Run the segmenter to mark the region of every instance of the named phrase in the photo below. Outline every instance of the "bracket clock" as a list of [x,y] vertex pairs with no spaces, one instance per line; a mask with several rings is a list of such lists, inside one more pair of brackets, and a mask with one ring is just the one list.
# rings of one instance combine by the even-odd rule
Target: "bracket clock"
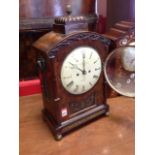
[[42,112],[44,120],[48,123],[52,131],[54,136],[57,140],[61,139],[63,135],[72,130],[79,127],[84,124],[93,120],[98,117],[108,114],[109,108],[106,101],[106,95],[105,78],[103,72],[103,64],[108,52],[111,41],[102,35],[92,32],[88,32],[88,26],[87,22],[83,16],[71,16],[70,6],[67,6],[68,15],[66,16],[55,18],[54,31],[48,33],[42,37],[34,43],[34,47],[38,54],[38,64],[40,67],[40,76],[42,87],[43,100],[44,108]]

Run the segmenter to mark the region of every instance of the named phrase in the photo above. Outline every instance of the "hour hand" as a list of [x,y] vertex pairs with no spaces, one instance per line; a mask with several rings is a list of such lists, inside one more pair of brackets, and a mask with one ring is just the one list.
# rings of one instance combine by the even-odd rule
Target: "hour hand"
[[83,70],[78,67],[77,65],[70,62],[68,63],[71,64],[73,68],[74,68],[82,72],[83,74]]
[[83,66],[83,71],[85,71],[85,54],[84,52],[82,56],[83,60],[82,64]]

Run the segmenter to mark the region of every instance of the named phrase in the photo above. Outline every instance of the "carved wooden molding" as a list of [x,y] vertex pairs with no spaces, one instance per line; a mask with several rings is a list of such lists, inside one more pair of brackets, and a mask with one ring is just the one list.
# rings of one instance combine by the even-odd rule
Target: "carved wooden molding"
[[111,44],[111,41],[103,36],[98,34],[94,32],[84,32],[80,33],[74,34],[66,38],[55,46],[48,54],[48,55],[50,58],[55,57],[57,53],[60,49],[65,47],[73,43],[74,42],[81,40],[90,40],[94,41],[97,40],[104,44],[108,46]]

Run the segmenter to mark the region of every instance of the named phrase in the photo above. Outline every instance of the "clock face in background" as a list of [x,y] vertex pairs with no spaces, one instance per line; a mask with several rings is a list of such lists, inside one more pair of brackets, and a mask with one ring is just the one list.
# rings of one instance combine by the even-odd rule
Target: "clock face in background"
[[121,47],[116,49],[110,53],[106,59],[104,67],[104,74],[107,81],[111,88],[120,94],[126,96],[130,97],[134,97],[135,95],[135,47],[131,46],[126,46],[128,47]]
[[101,63],[101,59],[98,53],[94,48],[86,46],[82,46],[77,48],[76,48],[72,51],[70,53],[65,59],[62,65],[61,70],[61,81],[63,86],[69,93],[74,94],[82,94],[90,90],[97,82],[100,76],[102,67]]
[[135,47],[127,47],[123,49],[121,57],[122,64],[125,70],[132,72],[136,71],[135,70]]

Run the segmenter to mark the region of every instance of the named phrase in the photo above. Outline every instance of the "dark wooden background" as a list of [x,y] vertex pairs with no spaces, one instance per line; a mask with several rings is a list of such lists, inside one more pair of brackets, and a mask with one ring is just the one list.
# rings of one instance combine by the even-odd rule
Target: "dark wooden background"
[[87,14],[94,13],[95,11],[95,2],[96,0],[60,0],[21,0],[19,1],[20,7],[20,18],[43,18],[57,16],[61,16],[65,14],[65,9],[66,4],[71,4],[74,9],[71,11],[73,11],[73,15],[83,14]]
[[[19,24],[20,29],[19,38],[19,79],[22,80],[30,79],[34,78],[38,76],[35,53],[31,48],[32,44],[40,37],[46,33],[52,30],[53,20],[54,17],[57,16],[66,15],[65,10],[66,4],[70,4],[74,7],[72,14],[75,15],[86,15],[88,18],[88,22],[90,25],[98,25],[95,27],[91,26],[91,31],[96,31],[100,33],[105,33],[106,29],[112,26],[116,21],[134,18],[134,0],[115,0],[117,1],[111,0],[19,0],[19,20],[20,26]],[[96,24],[96,18],[98,15],[98,21]]]
[[135,16],[134,18],[134,12],[135,0],[107,0],[107,17],[106,28],[108,29],[114,25],[114,23],[118,22],[118,21],[130,19],[134,20]]
[[37,69],[35,53],[31,48],[32,44],[40,37],[44,34],[52,30],[53,21],[54,17],[59,16],[66,15],[65,10],[66,10],[66,6],[67,4],[71,4],[73,8],[72,13],[72,15],[85,15],[88,17],[88,21],[91,25],[97,21],[97,16],[95,16],[96,5],[96,0],[44,0],[20,0],[19,3],[19,11],[20,27],[20,31],[19,50],[19,76],[20,80],[23,79],[30,79],[34,78],[38,76]]

